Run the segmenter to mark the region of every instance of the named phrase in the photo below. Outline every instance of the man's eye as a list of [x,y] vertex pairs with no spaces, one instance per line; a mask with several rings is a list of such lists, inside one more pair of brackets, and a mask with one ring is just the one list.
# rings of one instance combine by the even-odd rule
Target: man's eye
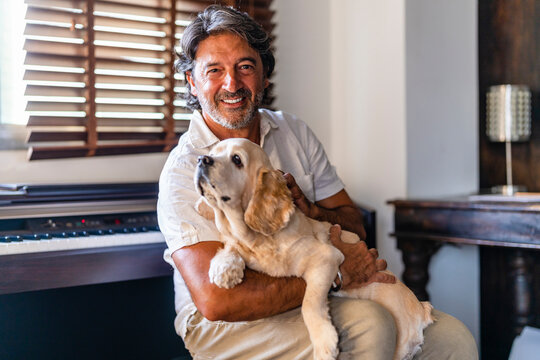
[[239,67],[241,71],[245,72],[248,71],[250,72],[254,70],[254,66],[253,66],[249,64],[244,64]]
[[236,166],[240,168],[240,167],[244,166],[242,164],[241,158],[236,154],[234,155],[233,155],[231,159],[232,159],[232,161]]

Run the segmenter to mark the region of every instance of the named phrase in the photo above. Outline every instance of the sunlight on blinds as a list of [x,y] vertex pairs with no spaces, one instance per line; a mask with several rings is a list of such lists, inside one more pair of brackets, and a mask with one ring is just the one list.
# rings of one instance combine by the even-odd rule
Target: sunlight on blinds
[[0,1],[0,42],[2,45],[2,51],[0,51],[0,123],[9,124],[26,124],[28,117],[24,110],[25,106],[24,89],[24,84],[21,80],[23,76],[24,70],[23,66],[24,60],[23,42],[24,24],[23,20],[26,9],[26,5],[21,1],[5,1]]

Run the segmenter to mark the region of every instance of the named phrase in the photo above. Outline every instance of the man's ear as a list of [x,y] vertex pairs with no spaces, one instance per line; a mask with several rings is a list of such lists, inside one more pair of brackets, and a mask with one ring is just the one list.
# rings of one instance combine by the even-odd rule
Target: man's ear
[[193,96],[197,96],[197,93],[193,77],[191,71],[186,71],[185,73],[185,77],[188,82],[190,85],[190,92]]
[[253,195],[244,214],[244,222],[253,230],[259,232],[265,235],[272,235],[286,226],[291,216],[295,210],[290,191],[287,186],[286,182],[281,173],[277,170],[270,170],[266,168],[261,168],[258,172],[257,181]]

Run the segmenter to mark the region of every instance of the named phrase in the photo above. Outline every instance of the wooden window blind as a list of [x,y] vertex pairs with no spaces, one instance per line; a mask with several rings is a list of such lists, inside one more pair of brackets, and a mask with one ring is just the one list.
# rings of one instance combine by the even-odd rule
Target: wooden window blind
[[24,50],[26,51],[24,79],[26,84],[30,159],[44,159],[129,154],[168,151],[176,145],[179,136],[187,129],[191,112],[180,95],[186,91],[183,74],[174,74],[174,49],[179,43],[183,30],[196,14],[210,4],[218,3],[233,6],[247,12],[271,33],[273,12],[269,9],[271,0],[225,1],[193,0],[25,0],[27,6]]

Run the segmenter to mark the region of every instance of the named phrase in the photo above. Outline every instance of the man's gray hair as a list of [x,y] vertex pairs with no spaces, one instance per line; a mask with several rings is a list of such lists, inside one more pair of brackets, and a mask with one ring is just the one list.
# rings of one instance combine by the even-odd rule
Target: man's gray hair
[[[180,43],[182,52],[177,52],[178,59],[175,64],[176,72],[192,72],[195,65],[195,57],[200,42],[213,35],[225,32],[230,32],[237,35],[247,41],[250,46],[258,52],[261,58],[263,66],[264,76],[269,79],[274,69],[275,61],[271,46],[271,38],[262,27],[247,14],[230,7],[226,7],[218,5],[213,5],[208,7],[203,11],[199,13],[196,19],[188,25],[184,32]],[[186,81],[187,90],[186,97],[188,108],[201,110],[200,103],[196,97],[191,94],[190,84]],[[265,97],[263,104],[267,103],[268,95],[265,91]]]

